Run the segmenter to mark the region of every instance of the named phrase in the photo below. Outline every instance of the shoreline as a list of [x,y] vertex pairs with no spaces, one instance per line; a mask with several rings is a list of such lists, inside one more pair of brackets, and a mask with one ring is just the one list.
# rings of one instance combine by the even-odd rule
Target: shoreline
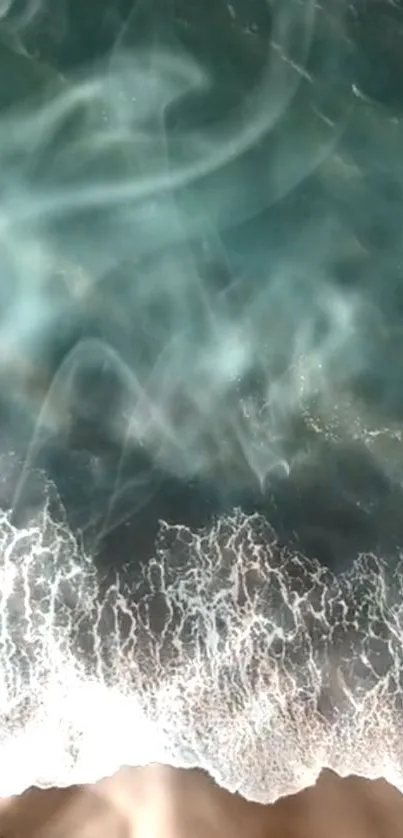
[[190,835],[194,838],[245,838],[329,838],[397,838],[403,834],[403,794],[382,780],[371,781],[356,777],[341,778],[329,771],[323,771],[316,785],[288,798],[266,805],[249,802],[216,786],[208,776],[197,770],[187,770],[155,765],[139,769],[124,768],[113,776],[91,786],[60,789],[29,789],[20,796],[0,801],[0,838],[104,838],[185,838]]

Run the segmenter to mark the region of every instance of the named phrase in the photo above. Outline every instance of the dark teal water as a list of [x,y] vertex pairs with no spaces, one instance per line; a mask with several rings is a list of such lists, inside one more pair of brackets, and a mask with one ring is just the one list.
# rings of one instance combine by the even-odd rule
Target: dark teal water
[[[26,463],[21,486],[15,476],[4,481],[4,504],[13,498],[17,518],[29,503],[32,468],[40,467],[55,481],[73,528],[81,531],[103,564],[124,562],[134,546],[141,557],[151,556],[159,519],[199,526],[235,506],[264,512],[284,540],[337,569],[346,567],[361,550],[391,553],[402,543],[403,301],[403,7],[399,2],[310,3],[222,2],[127,2],[67,0],[50,4],[32,21],[23,3],[16,3],[1,22],[4,134],[9,136],[15,113],[28,115],[28,130],[16,129],[19,141],[2,151],[1,191],[5,217],[11,219],[18,198],[18,220],[2,238],[0,334],[13,357],[2,366],[2,449]],[[60,84],[70,102],[55,129],[46,118],[33,140],[38,89],[46,107]],[[28,233],[54,261],[41,291],[29,266],[34,254],[19,258]],[[99,88],[81,105],[73,98],[83,79]],[[192,88],[192,66],[208,73],[209,86]],[[144,196],[135,191],[145,172],[152,186]],[[124,183],[134,184],[131,196],[124,194]],[[96,197],[80,199],[94,187]],[[51,210],[40,209],[49,197]],[[118,183],[118,198],[109,197]]]

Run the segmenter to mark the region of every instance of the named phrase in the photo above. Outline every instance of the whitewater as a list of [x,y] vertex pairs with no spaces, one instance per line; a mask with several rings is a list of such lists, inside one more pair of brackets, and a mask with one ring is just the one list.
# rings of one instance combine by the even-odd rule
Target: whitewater
[[138,766],[156,762],[179,767],[204,769],[220,786],[254,801],[269,803],[314,783],[323,768],[370,778],[383,777],[403,791],[403,739],[401,727],[401,689],[403,608],[401,556],[391,563],[371,554],[360,554],[349,571],[337,577],[322,565],[281,544],[273,528],[262,516],[235,510],[200,531],[161,522],[154,557],[140,570],[135,558],[117,573],[102,575],[60,515],[55,515],[50,491],[42,510],[18,528],[7,511],[0,515],[0,659],[0,796],[16,795],[31,785],[43,787],[90,783],[115,772],[122,765]]

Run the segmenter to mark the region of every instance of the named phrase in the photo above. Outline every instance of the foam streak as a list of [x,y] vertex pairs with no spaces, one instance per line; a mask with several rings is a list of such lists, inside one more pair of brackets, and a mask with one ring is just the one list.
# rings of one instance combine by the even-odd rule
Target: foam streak
[[0,625],[2,766],[0,793],[7,796],[29,786],[91,782],[114,771],[123,764],[142,765],[152,762],[204,769],[225,788],[266,803],[313,783],[325,765],[344,775],[383,776],[403,790],[403,758],[398,714],[401,708],[402,624],[400,558],[393,573],[379,557],[361,555],[350,572],[338,580],[318,564],[281,547],[271,527],[258,515],[248,517],[237,511],[208,530],[195,533],[183,526],[162,525],[155,555],[135,585],[134,567],[129,564],[106,590],[89,557],[82,554],[71,534],[51,520],[48,507],[24,532],[14,529],[7,514],[1,520],[2,577]]

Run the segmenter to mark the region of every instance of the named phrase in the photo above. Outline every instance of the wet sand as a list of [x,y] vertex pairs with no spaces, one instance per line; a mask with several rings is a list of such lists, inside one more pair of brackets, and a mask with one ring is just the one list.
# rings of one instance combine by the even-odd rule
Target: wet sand
[[194,771],[179,771],[158,766],[152,766],[146,769],[124,769],[114,776],[93,786],[63,790],[54,789],[47,791],[29,790],[20,797],[2,801],[0,809],[0,838],[100,838],[217,838],[225,835],[231,838],[316,838],[400,838],[403,834],[403,796],[383,781],[371,782],[356,778],[341,779],[329,772],[324,772],[315,787],[270,806],[249,803],[218,788],[202,773]]

